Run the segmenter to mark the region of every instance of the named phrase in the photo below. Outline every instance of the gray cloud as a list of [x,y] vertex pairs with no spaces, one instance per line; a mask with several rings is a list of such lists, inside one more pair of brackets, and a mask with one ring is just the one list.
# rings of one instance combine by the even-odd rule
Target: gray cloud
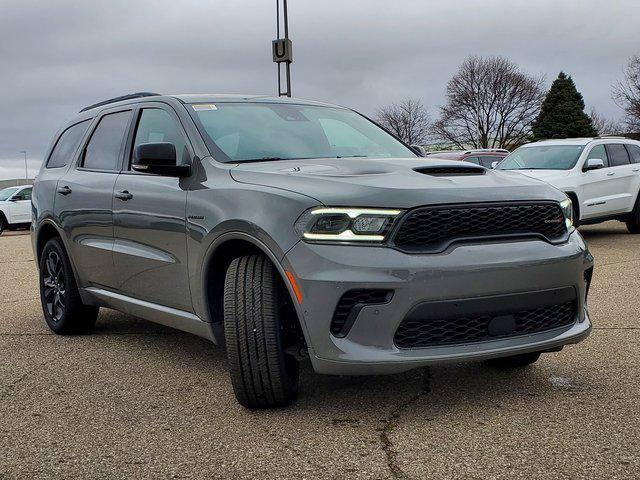
[[[20,168],[20,150],[27,150],[34,164],[41,158],[57,128],[83,106],[110,97],[143,89],[168,93],[275,93],[275,67],[270,60],[270,42],[275,36],[274,0],[190,0],[178,2],[157,0],[53,1],[2,0],[0,19],[0,177],[7,178],[9,167]],[[606,116],[616,118],[621,114],[610,98],[611,85],[620,75],[628,57],[640,49],[640,32],[632,18],[637,9],[636,0],[598,1],[594,0],[532,1],[511,0],[387,1],[290,0],[290,34],[294,42],[293,95],[348,105],[372,115],[378,106],[409,95],[422,98],[434,117],[443,99],[444,85],[467,54],[502,55],[512,58],[530,73],[544,73],[550,83],[561,69],[572,75],[586,102]]]

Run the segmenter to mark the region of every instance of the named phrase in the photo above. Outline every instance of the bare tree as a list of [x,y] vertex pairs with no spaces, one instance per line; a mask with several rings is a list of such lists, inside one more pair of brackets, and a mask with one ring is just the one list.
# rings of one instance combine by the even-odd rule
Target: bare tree
[[594,128],[595,128],[599,135],[619,135],[623,133],[624,129],[620,122],[606,118],[599,113],[592,107],[589,115]]
[[633,55],[624,71],[624,78],[613,85],[613,98],[616,104],[625,111],[625,123],[628,129],[632,131],[640,131],[640,55]]
[[457,72],[448,83],[446,89],[446,104],[440,108],[440,117],[434,125],[433,132],[439,137],[454,144],[460,148],[514,148],[525,142],[530,134],[531,124],[537,115],[544,97],[544,80],[542,76],[535,77],[521,71],[515,62],[502,57],[487,57],[471,56],[464,61]]
[[426,143],[431,126],[431,121],[428,112],[419,99],[406,98],[399,102],[379,108],[374,119],[381,125],[398,137],[409,144],[421,145]]

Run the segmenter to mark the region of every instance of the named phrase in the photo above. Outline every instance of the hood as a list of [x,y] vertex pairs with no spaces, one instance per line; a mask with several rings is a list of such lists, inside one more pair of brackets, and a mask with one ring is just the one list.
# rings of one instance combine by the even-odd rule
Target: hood
[[509,201],[520,200],[562,200],[565,196],[554,188],[545,183],[514,172],[490,170],[463,162],[418,157],[414,158],[381,159],[343,158],[274,161],[239,164],[230,170],[232,178],[238,182],[272,187],[297,192],[314,198],[324,205],[408,208],[421,205],[467,202]]
[[567,177],[571,174],[571,170],[554,170],[532,169],[524,169],[520,170],[512,170],[527,176],[531,178],[538,179],[545,181],[550,181],[556,179],[562,179]]

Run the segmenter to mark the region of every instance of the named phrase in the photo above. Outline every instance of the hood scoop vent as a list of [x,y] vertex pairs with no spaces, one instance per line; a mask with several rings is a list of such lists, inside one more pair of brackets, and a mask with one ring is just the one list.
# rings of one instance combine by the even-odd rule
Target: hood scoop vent
[[446,166],[420,167],[413,170],[417,172],[423,174],[440,177],[463,176],[471,176],[484,175],[486,172],[486,168],[461,165],[459,166]]

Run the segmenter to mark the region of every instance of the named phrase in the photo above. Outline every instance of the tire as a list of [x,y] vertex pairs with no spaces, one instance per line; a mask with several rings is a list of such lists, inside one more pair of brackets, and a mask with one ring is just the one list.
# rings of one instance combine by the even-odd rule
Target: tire
[[6,220],[3,214],[0,214],[0,235],[7,229],[8,225]]
[[269,259],[263,255],[254,254],[234,259],[227,269],[224,288],[224,328],[229,372],[235,396],[240,404],[248,408],[270,408],[287,406],[296,398],[298,387],[298,361],[284,352],[283,327],[280,321],[278,275]]
[[[578,228],[580,225],[578,206],[574,203],[572,204],[573,216],[573,224],[575,228]],[[577,200],[571,197],[569,198],[571,198],[573,202],[577,202]]]
[[41,254],[39,269],[40,297],[45,320],[50,329],[57,334],[65,335],[89,333],[93,329],[99,311],[98,307],[83,305],[68,256],[60,240],[55,238],[47,242]]
[[628,228],[629,233],[634,234],[640,234],[640,197],[636,202],[633,212],[630,215],[626,222],[627,230]]
[[508,357],[498,358],[487,360],[486,364],[493,368],[504,369],[513,369],[526,367],[536,362],[539,358],[541,354],[540,352],[532,352]]

